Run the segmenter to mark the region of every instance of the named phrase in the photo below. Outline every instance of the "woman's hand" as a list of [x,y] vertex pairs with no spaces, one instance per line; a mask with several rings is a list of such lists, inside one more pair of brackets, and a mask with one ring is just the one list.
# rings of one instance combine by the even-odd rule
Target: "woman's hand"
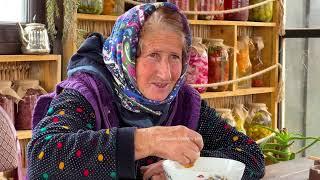
[[168,159],[176,161],[183,165],[188,165],[193,164],[200,155],[200,151],[202,150],[203,146],[203,141],[202,136],[198,133],[184,126],[172,126],[168,127],[156,126],[148,128],[141,129],[137,129],[135,135],[135,154],[136,160],[149,156],[156,156],[164,159]]
[[147,166],[143,166],[140,168],[141,172],[143,175],[143,180],[147,180],[151,178],[153,180],[164,180],[166,179],[164,174],[164,170],[162,164],[163,160],[149,165]]

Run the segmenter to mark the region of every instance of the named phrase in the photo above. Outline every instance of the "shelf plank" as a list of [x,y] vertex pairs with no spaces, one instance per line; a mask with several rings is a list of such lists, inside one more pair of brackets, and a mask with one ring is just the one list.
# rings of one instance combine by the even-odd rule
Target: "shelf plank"
[[[264,23],[266,22],[259,22],[241,21],[227,21],[209,20],[188,20],[191,25],[228,25],[247,26],[254,26],[275,27],[276,25],[276,23],[270,22]],[[106,15],[102,15],[84,14],[78,13],[77,15],[77,19],[79,20],[83,20],[102,21],[116,21],[118,17],[119,16]]]
[[48,54],[50,55],[0,55],[0,62],[14,62],[31,61],[59,61],[61,57],[59,56],[61,55]]
[[27,139],[31,139],[32,135],[32,130],[17,130],[17,136],[19,140]]
[[242,89],[238,89],[234,91],[215,92],[208,92],[202,93],[200,94],[202,99],[216,98],[221,97],[241,96],[247,95],[258,94],[270,93],[275,92],[275,88],[273,87],[262,87],[260,88],[256,88]]
[[87,14],[77,13],[77,20],[85,20],[100,21],[116,21],[118,17],[119,16],[107,15],[101,15]]
[[188,22],[192,25],[228,25],[245,26],[251,26],[268,27],[275,27],[276,25],[276,23],[270,22],[266,23],[264,22],[260,22],[242,21],[231,21],[207,20],[188,20]]

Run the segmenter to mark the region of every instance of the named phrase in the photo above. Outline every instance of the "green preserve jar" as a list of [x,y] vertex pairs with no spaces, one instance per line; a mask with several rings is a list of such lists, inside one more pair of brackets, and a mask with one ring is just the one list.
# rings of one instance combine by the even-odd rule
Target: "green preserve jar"
[[101,14],[103,11],[103,0],[79,0],[78,13],[93,14]]
[[[251,21],[266,22],[270,22],[272,20],[273,14],[273,2],[270,2],[266,4],[255,8],[251,9],[249,13],[249,20]],[[250,0],[250,5],[259,3],[264,1],[266,0]]]

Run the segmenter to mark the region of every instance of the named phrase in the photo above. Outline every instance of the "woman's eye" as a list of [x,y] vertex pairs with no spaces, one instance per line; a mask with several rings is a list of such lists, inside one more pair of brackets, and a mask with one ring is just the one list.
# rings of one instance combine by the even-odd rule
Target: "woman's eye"
[[175,60],[180,60],[181,59],[180,56],[176,55],[172,55],[172,59]]
[[158,56],[158,54],[156,53],[153,53],[149,54],[149,57],[153,58],[157,58]]

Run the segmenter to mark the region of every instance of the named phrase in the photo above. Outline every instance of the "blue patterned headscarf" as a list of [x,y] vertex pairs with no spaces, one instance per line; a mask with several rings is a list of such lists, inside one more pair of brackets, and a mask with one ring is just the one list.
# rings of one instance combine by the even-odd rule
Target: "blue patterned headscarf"
[[183,69],[181,75],[172,91],[165,100],[159,101],[151,100],[143,96],[141,92],[138,90],[136,82],[136,70],[135,65],[140,33],[144,23],[151,14],[161,7],[166,7],[178,12],[181,16],[186,37],[186,42],[189,48],[191,44],[191,38],[189,26],[186,17],[180,13],[178,8],[174,5],[170,3],[154,3],[152,4],[145,4],[136,6],[125,13],[118,18],[113,28],[112,33],[105,41],[103,51],[103,57],[105,65],[111,73],[114,80],[113,84],[117,95],[120,99],[123,107],[133,112],[147,112],[159,115],[161,115],[161,112],[153,109],[152,107],[165,104],[171,104],[171,103],[177,95],[180,88],[184,82],[186,69],[188,62],[188,58],[185,58],[183,62]]

